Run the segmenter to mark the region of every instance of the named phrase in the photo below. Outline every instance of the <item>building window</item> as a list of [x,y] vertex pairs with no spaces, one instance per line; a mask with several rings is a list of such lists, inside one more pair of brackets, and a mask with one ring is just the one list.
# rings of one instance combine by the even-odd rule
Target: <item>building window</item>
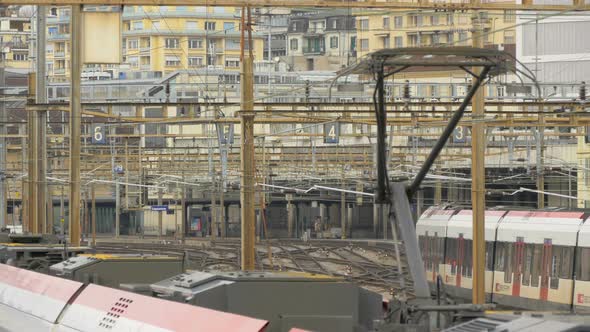
[[402,28],[403,24],[403,16],[395,16],[394,19],[394,27],[397,28]]
[[224,22],[223,25],[224,31],[227,32],[231,32],[235,30],[235,23],[233,22]]
[[195,21],[187,21],[185,24],[185,28],[188,30],[196,30],[197,28],[197,22]]
[[13,53],[13,60],[18,61],[23,61],[27,60],[27,54],[25,53]]
[[290,42],[290,49],[293,50],[298,50],[298,40],[296,39],[291,39]]
[[232,68],[238,68],[240,63],[239,59],[226,59],[225,62],[225,67]]
[[191,49],[202,49],[203,47],[203,40],[201,39],[189,39],[188,42],[188,48]]
[[152,29],[158,30],[159,28],[160,30],[160,21],[152,21]]
[[330,37],[330,48],[338,48],[338,37],[336,36],[332,36],[334,37]]
[[225,42],[225,46],[227,50],[239,50],[240,48],[240,40],[236,39],[226,39]]
[[390,48],[390,38],[391,37],[387,36],[383,38],[383,48]]
[[448,32],[447,39],[447,43],[449,44],[453,44],[454,42],[454,35],[451,31],[449,34]]
[[390,18],[388,17],[383,17],[383,29],[389,29],[390,27]]
[[361,51],[365,51],[369,50],[369,40],[367,39],[360,39],[360,47]]
[[433,35],[432,36],[432,45],[436,45],[440,44],[440,36],[439,34],[435,34]]
[[215,30],[216,25],[215,22],[205,22],[205,30],[210,30],[208,31]]
[[458,39],[459,37],[458,43],[461,44],[466,44],[468,39],[467,32],[459,32],[459,34]]
[[166,38],[165,41],[165,47],[168,49],[175,49],[179,48],[179,40],[176,38]]
[[505,10],[504,13],[504,22],[507,23],[512,23],[516,21],[516,14],[515,10]]
[[338,21],[339,20],[335,19],[332,21],[332,29],[337,29],[337,25]]
[[199,67],[203,66],[203,57],[188,57],[188,65],[192,67]]
[[446,18],[447,22],[447,25],[453,25],[454,23],[454,16],[451,12],[451,14],[447,14]]
[[126,60],[127,60],[126,62],[133,68],[137,68],[139,65],[139,58],[136,56],[128,56]]
[[131,49],[135,49],[139,48],[139,41],[136,39],[132,39],[128,40],[128,48]]
[[433,15],[435,16],[431,16],[431,25],[439,25],[440,23],[440,19],[438,15]]
[[504,44],[515,44],[515,32],[513,31],[505,31],[504,34]]
[[131,30],[143,30],[143,21],[133,21],[131,25]]
[[398,36],[394,38],[395,47],[398,48],[404,47],[403,46],[403,37],[399,36]]
[[181,64],[179,57],[177,56],[171,55],[173,56],[165,56],[165,65],[168,66],[177,67],[175,66],[180,66]]
[[369,28],[369,20],[367,19],[361,19],[357,22],[359,22],[359,29],[362,30],[368,30]]

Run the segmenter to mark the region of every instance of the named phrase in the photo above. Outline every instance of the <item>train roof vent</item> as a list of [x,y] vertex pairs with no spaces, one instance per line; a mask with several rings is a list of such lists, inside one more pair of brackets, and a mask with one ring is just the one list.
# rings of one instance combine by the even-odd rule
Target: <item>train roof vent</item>
[[491,331],[495,329],[495,328],[503,323],[502,321],[485,318],[478,318],[468,322],[454,326],[450,328],[443,330],[445,332],[474,332]]

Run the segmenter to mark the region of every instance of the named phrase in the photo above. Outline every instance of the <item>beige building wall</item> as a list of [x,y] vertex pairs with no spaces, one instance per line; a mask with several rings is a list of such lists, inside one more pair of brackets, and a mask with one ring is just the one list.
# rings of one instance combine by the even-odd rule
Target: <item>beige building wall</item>
[[[471,33],[472,27],[471,20],[472,12],[443,12],[395,10],[381,11],[356,11],[357,43],[356,47],[359,57],[384,48],[443,46],[471,46]],[[515,28],[510,27],[515,24],[515,15],[511,12],[485,12],[486,22],[484,26],[484,47],[503,49],[514,54],[515,50]],[[395,76],[403,79],[418,78],[427,79],[433,77],[441,78],[457,75],[464,75],[459,71],[419,72],[405,71]]]
[[[152,6],[127,6],[122,16],[122,34],[123,50],[121,71],[132,72],[146,71],[160,72],[164,75],[173,71],[210,66],[227,70],[239,70],[240,8],[232,7],[222,7]],[[48,74],[51,81],[67,81],[69,76],[70,57],[69,36],[70,7],[58,7],[51,10],[48,20],[48,33],[47,54]],[[262,60],[263,44],[263,36],[255,32],[253,50],[255,60]],[[105,65],[97,65],[97,70],[106,70],[119,66]]]
[[0,65],[4,65],[8,68],[26,69],[31,68],[31,65],[29,57],[29,42],[31,31],[30,19],[22,17],[5,17],[0,19],[0,57]]

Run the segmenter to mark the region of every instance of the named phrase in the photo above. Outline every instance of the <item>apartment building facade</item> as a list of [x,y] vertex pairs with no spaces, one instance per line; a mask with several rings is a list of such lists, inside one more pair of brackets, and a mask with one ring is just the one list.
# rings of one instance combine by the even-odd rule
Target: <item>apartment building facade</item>
[[[122,65],[108,65],[86,66],[84,72],[108,72],[114,78],[160,77],[174,71],[205,67],[228,70],[239,70],[240,62],[240,9],[232,7],[147,6],[125,6],[122,15]],[[47,22],[48,27],[47,40],[47,56],[48,75],[53,82],[66,81],[69,76],[70,58],[70,26],[70,7],[57,7],[51,9]],[[256,31],[253,35],[253,50],[256,60],[262,59],[263,38]]]
[[[394,10],[381,13],[377,12],[356,12],[356,22],[359,57],[374,51],[385,48],[440,46],[444,45],[453,46],[470,46],[472,30],[472,13],[468,12],[419,11],[413,12]],[[515,28],[510,26],[515,24],[516,18],[515,12],[489,12],[483,13],[484,22],[484,47],[492,47],[506,50],[515,53],[516,32]]]
[[[378,11],[356,11],[356,20],[357,48],[359,57],[384,48],[451,46],[472,46],[472,12],[421,11],[404,11],[400,10]],[[473,77],[459,69],[452,71],[436,69],[432,70],[426,70],[418,68],[411,68],[395,75],[396,80],[407,80],[413,97],[430,98],[458,98],[465,95],[466,89],[456,87],[462,83],[467,86]],[[484,12],[482,16],[484,23],[484,47],[503,50],[515,54],[516,31],[514,27],[516,20],[515,12]],[[500,97],[506,94],[504,87],[492,90],[488,89],[487,95],[491,97]],[[389,93],[393,96],[401,96],[403,89],[399,86]],[[497,79],[503,81],[508,81],[512,79],[505,75]]]
[[29,56],[30,50],[29,45],[31,30],[31,25],[30,18],[18,16],[18,10],[14,11],[7,11],[5,17],[0,17],[0,66],[4,66],[9,68],[24,69],[30,68],[30,61]]
[[355,46],[356,42],[355,20],[348,10],[329,10],[331,11],[297,12],[292,12],[287,33],[287,54],[284,59],[294,71],[336,71],[353,63],[356,58]]
[[[141,6],[127,7],[123,14],[123,62],[129,66],[129,71],[143,71],[160,72],[164,75],[174,71],[206,67],[214,69],[239,70],[240,66],[240,25],[241,9],[232,7],[221,7],[153,6],[149,7]],[[261,60],[263,45],[262,36],[254,31],[253,36],[253,51],[256,60]]]

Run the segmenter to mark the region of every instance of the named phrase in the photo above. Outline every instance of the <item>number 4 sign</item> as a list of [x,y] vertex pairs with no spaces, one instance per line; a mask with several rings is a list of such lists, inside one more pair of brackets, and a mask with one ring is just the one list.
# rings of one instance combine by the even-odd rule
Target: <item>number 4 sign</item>
[[330,123],[324,124],[324,143],[339,143],[340,129],[340,124],[337,122],[332,122]]
[[92,144],[106,144],[106,140],[105,129],[104,124],[93,124],[92,127]]

